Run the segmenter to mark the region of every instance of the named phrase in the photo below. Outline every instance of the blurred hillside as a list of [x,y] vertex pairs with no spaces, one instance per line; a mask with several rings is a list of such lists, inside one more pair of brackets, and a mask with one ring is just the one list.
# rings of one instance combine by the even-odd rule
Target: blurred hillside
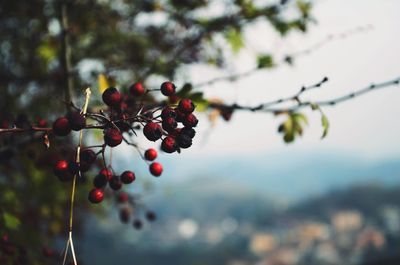
[[[219,167],[208,166],[212,161],[203,160],[204,172],[218,170],[222,175],[211,175],[196,182],[195,175],[186,182],[179,178],[168,182],[170,191],[164,195],[150,196],[148,202],[158,214],[159,220],[151,226],[144,227],[143,231],[135,231],[128,225],[118,224],[118,215],[115,211],[110,218],[101,219],[91,218],[85,230],[85,236],[79,240],[85,261],[101,265],[113,263],[120,264],[127,260],[140,264],[159,264],[161,259],[165,265],[174,264],[240,265],[261,264],[265,265],[288,264],[361,264],[367,261],[372,262],[386,259],[398,261],[396,249],[400,246],[400,187],[398,179],[400,164],[393,161],[385,161],[367,166],[368,162],[343,156],[335,156],[328,159],[322,156],[311,158],[304,156],[290,162],[290,167],[283,162],[269,166],[268,160],[245,158],[230,164],[226,162],[225,172]],[[107,249],[112,252],[112,256],[102,255],[97,249]],[[316,184],[325,192],[317,194],[312,191]],[[299,187],[307,196],[297,197]],[[263,180],[263,185],[253,185],[256,179]],[[262,170],[262,160],[267,170]],[[282,193],[278,196],[272,195]]]

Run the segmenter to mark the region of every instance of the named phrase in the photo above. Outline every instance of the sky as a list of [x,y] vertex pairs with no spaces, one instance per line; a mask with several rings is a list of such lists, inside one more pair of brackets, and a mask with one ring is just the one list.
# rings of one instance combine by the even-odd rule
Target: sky
[[[331,80],[319,90],[311,92],[302,98],[316,100],[327,99],[349,93],[367,86],[373,82],[381,82],[400,77],[400,23],[398,13],[400,9],[400,0],[324,0],[316,2],[313,13],[318,23],[311,26],[308,34],[292,34],[283,39],[276,35],[267,24],[259,23],[246,30],[245,36],[246,46],[241,52],[233,57],[234,64],[229,70],[221,71],[202,66],[195,66],[189,69],[189,77],[195,84],[216,77],[248,70],[255,66],[254,55],[258,52],[271,52],[275,54],[292,53],[309,47],[332,34],[342,33],[360,26],[367,27],[372,26],[371,30],[353,35],[345,39],[333,41],[312,53],[297,60],[294,67],[283,66],[271,71],[260,71],[253,75],[236,82],[221,82],[204,88],[206,96],[220,98],[229,103],[235,102],[248,105],[254,105],[294,94],[301,86],[316,83],[326,75]],[[195,146],[186,152],[194,156],[219,154],[242,155],[258,153],[266,153],[301,151],[311,152],[316,151],[326,151],[342,153],[351,153],[371,160],[390,158],[400,156],[400,125],[398,118],[400,111],[400,86],[395,86],[372,92],[361,97],[324,110],[330,121],[331,126],[327,138],[321,141],[322,130],[319,114],[306,110],[310,125],[306,128],[304,136],[291,145],[285,145],[276,130],[282,118],[260,113],[235,113],[231,122],[227,123],[221,120],[211,129],[206,117],[202,117]]]

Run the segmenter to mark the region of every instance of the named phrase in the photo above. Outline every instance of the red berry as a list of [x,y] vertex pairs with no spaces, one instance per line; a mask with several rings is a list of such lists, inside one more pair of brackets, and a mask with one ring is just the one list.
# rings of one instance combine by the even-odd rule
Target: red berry
[[10,126],[9,121],[5,119],[3,120],[1,120],[0,123],[0,128],[5,129],[9,128]]
[[168,118],[163,119],[162,124],[163,129],[169,132],[174,131],[177,127],[177,122],[175,118],[171,117],[166,117]]
[[129,200],[129,196],[128,194],[124,192],[120,192],[118,195],[118,199],[117,197],[118,202],[123,203],[128,201]]
[[126,223],[128,223],[130,218],[131,212],[129,208],[125,207],[120,210],[119,215],[121,222]]
[[103,92],[102,96],[103,102],[107,105],[111,107],[117,107],[121,103],[122,97],[120,93],[117,89],[113,87],[109,87]]
[[91,164],[95,161],[97,156],[96,155],[94,151],[90,149],[85,149],[80,152],[80,162],[83,163]]
[[71,126],[70,128],[69,120],[65,117],[59,117],[53,124],[53,131],[55,135],[60,136],[64,136],[68,135],[71,131]]
[[72,179],[72,175],[70,174],[69,169],[68,162],[65,160],[61,160],[57,161],[54,167],[54,174],[62,181],[68,181]]
[[37,121],[37,126],[41,128],[43,128],[47,126],[47,121],[45,119],[39,118]]
[[149,211],[147,212],[146,213],[146,219],[151,222],[155,221],[156,219],[156,214],[154,212],[150,211]]
[[198,119],[196,117],[193,113],[188,114],[186,117],[185,117],[183,121],[183,125],[187,127],[196,127],[198,123]]
[[161,91],[163,95],[167,96],[171,96],[175,94],[175,92],[176,86],[171,82],[165,82],[163,83],[162,83],[161,87]]
[[47,247],[43,247],[42,252],[45,257],[50,257],[54,256],[55,253],[54,249]]
[[226,121],[230,121],[232,117],[233,113],[233,109],[222,109],[221,111],[221,115],[224,120]]
[[178,146],[182,148],[189,148],[192,144],[192,138],[189,136],[185,134],[181,133],[180,133],[176,139]]
[[169,107],[164,107],[161,113],[161,118],[164,119],[168,118],[169,117],[176,118],[177,114],[175,110],[173,108]]
[[112,128],[108,129],[107,129],[104,134],[104,140],[107,145],[111,147],[114,147],[120,144],[121,143],[123,138],[121,133],[119,130]]
[[164,152],[168,153],[172,153],[176,151],[177,149],[177,145],[175,139],[172,137],[169,136],[165,138],[164,139],[162,142],[161,148]]
[[111,178],[112,178],[113,174],[111,170],[104,168],[100,170],[99,175],[101,175],[105,177],[108,182]]
[[155,141],[161,138],[162,134],[162,130],[160,125],[156,123],[152,122],[150,122],[146,124],[143,129],[143,132],[147,139],[151,141]]
[[93,181],[93,185],[97,188],[104,188],[106,185],[108,181],[104,175],[100,175],[100,174],[96,176]]
[[143,224],[141,220],[136,219],[135,221],[134,219],[133,226],[134,228],[140,230],[142,228]]
[[195,107],[192,101],[193,100],[187,99],[181,99],[178,105],[178,110],[186,114],[192,113],[194,111]]
[[179,133],[182,134],[184,134],[190,137],[190,138],[194,138],[194,137],[196,133],[196,132],[193,128],[189,127],[185,127],[181,129]]
[[117,190],[121,189],[122,185],[122,184],[121,180],[119,176],[114,176],[110,179],[109,184],[110,187],[112,188],[110,189]]
[[144,154],[146,160],[151,161],[155,160],[157,157],[157,151],[155,149],[151,148],[149,149],[147,149]]
[[130,86],[130,93],[134,96],[142,96],[145,92],[145,88],[144,88],[142,83],[141,82],[137,82]]
[[104,193],[102,189],[94,188],[89,193],[88,198],[91,203],[99,203],[103,200],[104,196]]
[[91,168],[91,164],[87,163],[82,161],[83,162],[80,162],[79,166],[79,170],[82,172],[86,172]]
[[169,95],[169,100],[170,104],[175,104],[179,101],[179,97],[175,94],[170,96]]
[[150,166],[149,169],[150,169],[150,173],[154,176],[158,177],[159,176],[162,174],[163,168],[161,164],[157,162],[153,162]]
[[70,173],[70,174],[74,175],[77,174],[80,168],[78,164],[79,163],[77,163],[74,161],[69,161],[68,164],[68,169]]
[[124,184],[128,184],[132,183],[135,179],[135,174],[131,171],[124,171],[121,175],[121,180]]
[[186,116],[186,114],[182,112],[177,108],[176,110],[175,108],[176,117],[176,121],[179,122],[183,122]]
[[75,131],[78,131],[84,128],[86,124],[86,120],[84,116],[84,115],[77,111],[78,112],[73,112],[68,115],[68,119],[71,129]]

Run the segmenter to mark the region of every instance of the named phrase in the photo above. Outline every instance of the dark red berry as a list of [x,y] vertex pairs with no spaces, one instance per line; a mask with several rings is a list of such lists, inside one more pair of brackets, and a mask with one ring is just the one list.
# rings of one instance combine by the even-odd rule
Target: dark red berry
[[162,130],[160,125],[156,123],[152,122],[150,122],[146,124],[143,129],[143,132],[147,139],[151,141],[155,141],[161,138],[162,134]]
[[175,104],[179,101],[179,97],[175,94],[170,96],[169,95],[169,100],[170,104]]
[[99,203],[103,200],[104,196],[104,193],[102,189],[94,188],[89,193],[88,198],[91,203]]
[[187,99],[181,99],[178,105],[178,110],[186,114],[192,113],[194,111],[195,107],[192,101],[193,100]]
[[150,148],[146,150],[144,154],[145,159],[149,161],[152,161],[156,159],[157,157],[157,151],[155,149],[151,148]]
[[142,96],[145,92],[145,88],[144,88],[142,83],[140,82],[138,82],[131,85],[129,89],[131,94],[134,96]]
[[72,176],[73,175],[74,175],[78,173],[80,167],[79,167],[78,163],[77,163],[74,161],[69,161],[68,164],[68,170]]
[[70,128],[69,120],[65,117],[59,117],[53,124],[53,131],[55,135],[60,136],[64,136],[68,135],[71,131],[71,126]]
[[39,118],[38,118],[37,122],[37,126],[41,128],[43,128],[47,126],[47,121],[45,119]]
[[156,214],[154,212],[150,211],[149,211],[147,212],[146,213],[146,219],[151,222],[155,221],[156,219]]
[[180,134],[183,134],[189,136],[190,138],[194,138],[194,137],[196,133],[196,132],[193,128],[189,127],[185,127],[181,129]]
[[99,175],[100,175],[104,176],[107,181],[108,181],[112,178],[113,174],[111,170],[104,168],[100,170]]
[[109,186],[112,188],[110,189],[117,190],[121,189],[122,185],[122,184],[121,180],[119,176],[113,176],[109,182]]
[[179,134],[177,138],[176,139],[177,145],[180,147],[186,149],[184,148],[189,148],[192,144],[192,138],[185,134],[181,134],[183,133]]
[[84,116],[84,115],[79,112],[73,112],[68,115],[68,119],[71,129],[75,131],[78,131],[84,128],[86,124],[86,120]]
[[80,162],[79,166],[79,170],[82,172],[86,172],[91,168],[91,164],[87,163],[83,161],[81,162]]
[[177,128],[177,124],[178,125],[176,120],[174,120],[176,119],[172,117],[168,117],[164,119],[163,118],[162,125],[163,129],[169,132],[173,131]]
[[123,203],[128,201],[129,200],[129,196],[128,194],[124,192],[121,192],[119,193],[117,198],[118,202]]
[[226,121],[230,121],[232,117],[233,113],[233,109],[222,109],[221,111],[221,115],[224,120]]
[[93,183],[96,188],[104,188],[106,185],[108,181],[104,175],[98,174],[100,175],[98,175],[94,178]]
[[121,222],[126,223],[128,223],[130,218],[131,212],[129,208],[125,207],[121,209],[120,210],[119,215]]
[[10,239],[9,240],[9,235],[6,233],[2,235],[1,238],[0,243],[4,244],[8,243]]
[[43,247],[42,252],[45,257],[50,257],[54,256],[55,253],[54,249],[47,247]]
[[54,167],[54,174],[62,181],[68,181],[72,179],[72,176],[68,168],[69,168],[68,163],[66,160],[61,160],[57,161]]
[[167,96],[171,96],[175,94],[175,92],[176,86],[171,82],[165,82],[163,83],[162,83],[161,87],[161,91],[163,95]]
[[121,178],[121,180],[124,184],[128,184],[132,183],[135,179],[135,174],[131,171],[124,171],[121,175],[120,180]]
[[119,130],[112,128],[108,129],[107,129],[104,134],[104,141],[108,146],[113,147],[114,147],[120,144],[121,143],[123,138],[121,133]]
[[80,162],[83,163],[91,164],[95,161],[97,156],[96,155],[94,151],[90,149],[85,149],[80,152]]
[[193,113],[188,114],[186,117],[185,117],[183,121],[183,125],[187,127],[196,127],[198,123],[198,119],[196,117]]
[[9,128],[10,126],[10,124],[8,120],[4,119],[0,121],[0,128],[5,129]]
[[111,107],[117,107],[121,103],[122,97],[120,93],[117,89],[113,87],[109,87],[103,92],[102,96],[103,102],[107,105]]
[[164,138],[161,145],[161,149],[165,152],[168,153],[172,153],[176,151],[177,149],[177,145],[175,139],[173,137],[167,136],[169,137]]
[[140,230],[142,228],[143,224],[141,220],[136,219],[136,220],[133,221],[133,227],[138,230]]
[[176,117],[176,121],[179,122],[183,122],[186,116],[187,115],[179,110],[180,109],[175,109]]
[[163,119],[170,118],[168,117],[176,118],[177,114],[175,110],[176,109],[174,109],[170,107],[164,107],[161,113],[161,118]]
[[161,175],[163,170],[163,168],[161,164],[157,162],[153,162],[150,166],[149,168],[150,172],[152,175],[157,177]]
[[116,126],[123,132],[127,132],[131,129],[131,125],[130,127],[129,123],[122,121],[117,121],[119,122],[115,122]]

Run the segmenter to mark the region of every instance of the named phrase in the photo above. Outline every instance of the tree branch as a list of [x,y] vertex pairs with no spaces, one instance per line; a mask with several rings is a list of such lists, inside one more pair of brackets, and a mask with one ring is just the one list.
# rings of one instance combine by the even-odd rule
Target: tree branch
[[61,27],[62,41],[61,50],[62,54],[61,57],[62,67],[64,75],[65,81],[64,94],[64,98],[66,102],[71,102],[74,96],[73,93],[73,83],[72,68],[71,51],[69,31],[68,20],[67,8],[67,4],[64,0],[61,4]]
[[[338,40],[343,40],[348,38],[356,34],[370,31],[373,28],[372,25],[367,25],[365,26],[359,26],[337,34],[329,34],[324,38],[305,49],[285,55],[281,60],[274,65],[275,67],[287,63],[292,65],[293,59],[303,56],[311,54],[316,51],[322,48],[331,42]],[[263,68],[256,67],[240,73],[231,74],[214,78],[207,81],[201,82],[192,86],[197,88],[215,84],[216,83],[226,81],[233,82],[239,79],[247,77],[252,75],[259,71],[267,69]]]
[[[302,101],[300,98],[301,95],[308,91],[312,89],[321,87],[322,84],[328,81],[326,77],[322,81],[310,86],[302,87],[301,90],[292,96],[264,103],[254,106],[248,106],[240,105],[235,103],[230,105],[225,104],[213,103],[209,104],[209,108],[215,109],[226,110],[245,110],[254,112],[258,111],[274,113],[291,112],[303,108],[313,106],[333,106],[338,104],[360,96],[370,92],[376,90],[400,84],[400,77],[387,81],[379,83],[374,83],[364,88],[351,93],[328,100],[318,101]],[[292,102],[296,105],[290,107],[274,108],[270,108],[282,103],[289,103]]]

